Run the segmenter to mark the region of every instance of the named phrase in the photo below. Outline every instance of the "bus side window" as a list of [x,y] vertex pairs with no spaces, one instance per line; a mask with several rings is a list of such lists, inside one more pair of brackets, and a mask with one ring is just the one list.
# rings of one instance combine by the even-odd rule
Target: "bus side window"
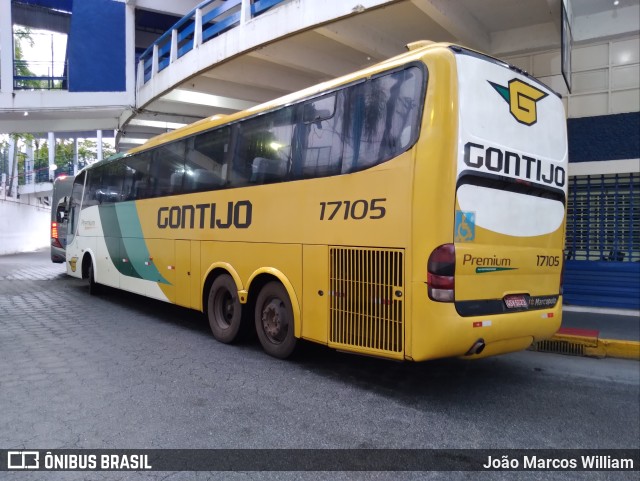
[[127,200],[136,200],[148,198],[152,195],[152,180],[150,176],[150,172],[153,155],[153,151],[149,151],[139,153],[123,159],[123,163],[127,168],[125,172],[126,180],[124,183],[130,191],[124,193]]
[[163,145],[154,150],[155,156],[150,174],[150,176],[153,180],[153,190],[150,195],[153,197],[163,196],[180,193],[182,189],[182,175],[184,172],[184,158],[186,141],[183,140]]
[[235,187],[247,185],[280,182],[288,179],[291,162],[295,106],[291,106],[276,111],[267,113],[240,123],[238,133],[238,143],[231,173],[231,186]]
[[86,185],[84,191],[84,196],[82,204],[82,209],[98,204],[96,197],[96,191],[101,180],[102,172],[102,167],[95,167],[87,172],[87,176]]
[[187,146],[186,161],[184,167],[183,187],[185,192],[191,192],[220,189],[227,184],[227,178],[230,137],[230,128],[227,127],[198,134],[190,140]]
[[122,201],[123,187],[125,165],[119,160],[105,166],[103,173],[101,185],[99,193],[100,197],[99,201],[102,203],[112,203]]
[[133,200],[133,190],[134,178],[135,170],[131,168],[128,164],[128,159],[123,159],[124,168],[123,190],[123,200]]
[[340,173],[343,147],[342,128],[344,122],[343,107],[344,92],[340,91],[305,103],[302,107],[302,122],[297,125],[294,132],[293,147],[293,177],[297,179],[329,176]]
[[417,138],[420,109],[420,103],[424,82],[424,71],[417,67],[410,67],[402,70],[386,74],[363,83],[349,87],[345,118],[346,118],[345,153],[342,169],[343,174],[371,167],[401,154]]

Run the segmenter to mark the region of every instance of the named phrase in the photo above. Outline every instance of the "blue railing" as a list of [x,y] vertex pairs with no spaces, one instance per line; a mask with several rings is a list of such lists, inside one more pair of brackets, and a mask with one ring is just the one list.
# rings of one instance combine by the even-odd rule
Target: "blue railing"
[[[18,179],[19,185],[29,184],[33,182],[37,183],[50,182],[50,173],[49,160],[45,158],[43,159],[36,159],[24,163],[23,172],[19,172]],[[73,175],[74,171],[72,160],[65,158],[57,158],[56,163],[58,167],[53,174],[54,178],[58,177],[61,175]],[[85,165],[84,162],[79,161],[78,169],[82,168]]]
[[[148,82],[154,74],[163,70],[174,60],[181,57],[198,45],[204,43],[241,24],[243,18],[253,18],[260,15],[275,6],[287,0],[205,0],[198,5],[177,22],[142,53],[139,59],[138,68],[142,70],[141,77],[142,84]],[[242,15],[245,10],[247,15]]]
[[[23,60],[14,60],[14,90],[58,90],[67,88],[67,79],[66,75],[67,67],[66,62],[37,61]],[[47,74],[41,74],[33,73],[32,69],[38,71],[47,71]]]
[[[18,181],[18,185],[22,185],[36,183],[50,182],[50,171],[49,161],[46,157],[23,162],[19,165],[17,175]],[[62,175],[74,175],[74,168],[72,159],[64,157],[57,157],[56,160],[57,169],[53,171],[53,177],[56,178]],[[78,170],[86,166],[86,161],[78,159]],[[7,175],[8,179],[11,176]]]

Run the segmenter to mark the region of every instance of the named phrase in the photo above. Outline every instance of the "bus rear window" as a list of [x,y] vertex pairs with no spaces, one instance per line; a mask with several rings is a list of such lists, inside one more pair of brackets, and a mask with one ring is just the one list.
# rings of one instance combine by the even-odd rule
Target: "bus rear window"
[[458,182],[456,192],[457,199],[461,212],[474,212],[476,225],[494,232],[511,236],[515,238],[544,235],[556,231],[563,223],[565,207],[565,196],[563,191],[540,185],[514,179],[474,174],[475,175],[463,175]]
[[518,193],[531,196],[554,200],[565,203],[565,195],[562,190],[534,183],[512,178],[487,175],[482,173],[475,172],[472,174],[462,175],[458,180],[457,185],[457,189],[464,185],[474,185],[504,191]]

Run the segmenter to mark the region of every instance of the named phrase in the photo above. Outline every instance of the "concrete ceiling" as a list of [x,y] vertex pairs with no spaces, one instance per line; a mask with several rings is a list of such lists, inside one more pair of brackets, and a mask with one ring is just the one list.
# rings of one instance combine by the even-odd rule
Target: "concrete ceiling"
[[[125,121],[118,137],[119,149],[125,150],[139,144],[148,137],[142,134],[160,133],[168,129],[150,128],[149,122],[160,116],[167,119],[174,112],[185,121],[198,119],[207,116],[232,112],[362,68],[403,52],[407,43],[422,39],[459,43],[491,54],[494,32],[552,23],[555,35],[552,39],[545,34],[547,48],[560,47],[560,0],[400,0],[382,7],[370,10],[291,35],[200,71],[140,106],[134,116],[137,125],[131,126]],[[541,47],[538,41],[531,49]]]
[[[7,112],[0,107],[0,132],[6,126],[20,125],[20,131],[59,131],[119,128],[117,138],[119,150],[127,150],[158,134],[211,115],[234,112],[337,76],[345,74],[403,52],[407,43],[423,39],[458,43],[500,57],[506,57],[534,51],[552,50],[560,47],[560,15],[562,0],[396,0],[380,8],[354,12],[340,19],[287,35],[277,41],[255,46],[214,64],[206,57],[186,60],[180,65],[196,64],[196,69],[171,74],[176,80],[158,90],[141,103],[139,94],[135,108],[126,109],[127,101],[109,103],[91,114],[78,107],[65,110],[62,105],[50,110],[39,110],[29,104],[19,111]],[[613,0],[572,0],[574,22],[594,16],[599,23],[598,34],[601,39],[634,32],[616,30],[617,23],[609,20],[605,29],[601,25],[605,14],[629,7],[637,8],[640,0],[619,0],[619,6],[613,6]],[[200,0],[126,0],[137,9],[183,15],[198,4]],[[149,32],[138,32],[136,45],[149,45]],[[314,0],[308,4],[328,8],[340,2]],[[575,29],[574,41],[594,41],[593,37],[577,38],[577,32],[589,29]],[[28,120],[23,117],[23,110],[29,110]],[[222,37],[207,43],[223,41]],[[195,51],[184,56],[196,55]]]
[[[558,48],[560,44],[560,0],[399,0],[383,7],[370,10],[310,29],[257,48],[199,71],[185,81],[177,83],[142,105],[133,117],[145,126],[146,134],[161,133],[168,129],[152,128],[150,123],[158,116],[170,119],[172,113],[178,114],[185,122],[211,115],[229,113],[362,68],[403,52],[407,43],[423,39],[458,43],[489,53],[494,53],[494,36],[496,32],[513,31],[534,27],[533,31],[526,33],[537,41],[532,42],[532,50],[542,47]],[[148,137],[140,131],[141,125],[131,128],[125,121],[118,137],[118,148],[125,150],[138,145]],[[539,27],[543,31],[544,45],[535,37]],[[503,34],[499,43],[505,44]]]

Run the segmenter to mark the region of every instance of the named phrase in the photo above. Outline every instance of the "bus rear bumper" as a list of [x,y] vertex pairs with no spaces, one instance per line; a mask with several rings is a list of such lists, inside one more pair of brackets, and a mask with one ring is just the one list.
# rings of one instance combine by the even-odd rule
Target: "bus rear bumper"
[[457,312],[453,303],[441,303],[423,299],[415,305],[412,317],[410,339],[407,344],[406,358],[417,361],[449,357],[462,357],[470,359],[477,359],[526,349],[534,342],[552,337],[560,328],[562,317],[562,298],[560,297],[556,305],[550,308],[483,316],[461,317]]
[[525,337],[495,341],[483,344],[484,346],[480,352],[472,353],[467,352],[464,356],[459,357],[463,359],[477,359],[524,350],[528,348],[533,342],[533,337],[529,336],[525,336]]

